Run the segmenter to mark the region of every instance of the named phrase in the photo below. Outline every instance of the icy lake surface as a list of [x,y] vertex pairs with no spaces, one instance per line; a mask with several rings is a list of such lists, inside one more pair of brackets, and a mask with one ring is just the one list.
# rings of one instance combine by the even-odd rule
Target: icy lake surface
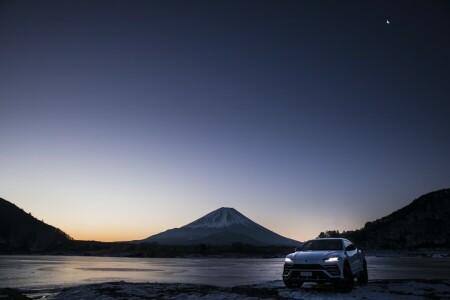
[[[280,280],[283,266],[284,259],[217,259],[201,258],[197,259],[179,258],[172,259],[156,258],[126,258],[104,257],[52,256],[0,256],[0,287],[33,288],[51,288],[109,281],[150,282],[170,283],[171,282],[205,284],[220,286],[231,286],[253,284],[276,280]],[[388,279],[450,279],[450,258],[409,258],[387,257],[368,257],[369,280]]]

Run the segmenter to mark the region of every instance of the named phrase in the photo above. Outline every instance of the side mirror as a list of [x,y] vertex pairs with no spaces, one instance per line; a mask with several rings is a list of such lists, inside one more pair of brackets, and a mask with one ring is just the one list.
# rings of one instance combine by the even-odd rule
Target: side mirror
[[296,247],[295,249],[295,253],[296,252],[300,251],[301,247]]

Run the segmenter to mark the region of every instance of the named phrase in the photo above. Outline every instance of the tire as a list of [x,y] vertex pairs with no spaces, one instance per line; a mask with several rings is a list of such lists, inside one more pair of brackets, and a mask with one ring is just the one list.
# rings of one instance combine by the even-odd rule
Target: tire
[[365,259],[363,262],[363,270],[361,274],[357,277],[358,284],[364,285],[368,283],[368,277],[367,264]]
[[338,292],[343,293],[348,293],[353,290],[354,284],[354,277],[350,267],[348,263],[347,262],[344,266],[344,280],[337,285],[337,288]]

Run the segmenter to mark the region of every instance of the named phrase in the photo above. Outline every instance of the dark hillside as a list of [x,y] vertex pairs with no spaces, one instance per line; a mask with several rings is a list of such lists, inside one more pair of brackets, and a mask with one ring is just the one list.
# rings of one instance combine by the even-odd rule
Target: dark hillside
[[38,253],[46,251],[59,245],[71,239],[69,236],[59,229],[49,225],[33,217],[31,213],[27,213],[15,205],[1,198],[0,199],[0,253],[4,254],[15,253]]
[[336,236],[340,236],[348,238],[358,244],[363,248],[407,248],[430,247],[450,247],[450,189],[442,189],[421,196],[408,205],[398,210],[387,216],[372,222],[367,222],[362,229],[351,231],[345,231],[341,233],[338,231],[332,231],[322,232],[318,237]]

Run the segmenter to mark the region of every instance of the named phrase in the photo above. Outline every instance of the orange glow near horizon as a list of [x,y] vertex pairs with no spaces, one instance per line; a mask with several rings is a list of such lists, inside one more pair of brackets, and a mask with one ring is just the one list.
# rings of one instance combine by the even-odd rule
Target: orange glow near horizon
[[97,231],[77,231],[73,231],[67,232],[73,239],[78,240],[92,241],[107,242],[112,242],[129,241],[145,239],[151,235],[158,233],[159,232],[150,233],[152,232],[131,232],[103,231],[105,230]]

